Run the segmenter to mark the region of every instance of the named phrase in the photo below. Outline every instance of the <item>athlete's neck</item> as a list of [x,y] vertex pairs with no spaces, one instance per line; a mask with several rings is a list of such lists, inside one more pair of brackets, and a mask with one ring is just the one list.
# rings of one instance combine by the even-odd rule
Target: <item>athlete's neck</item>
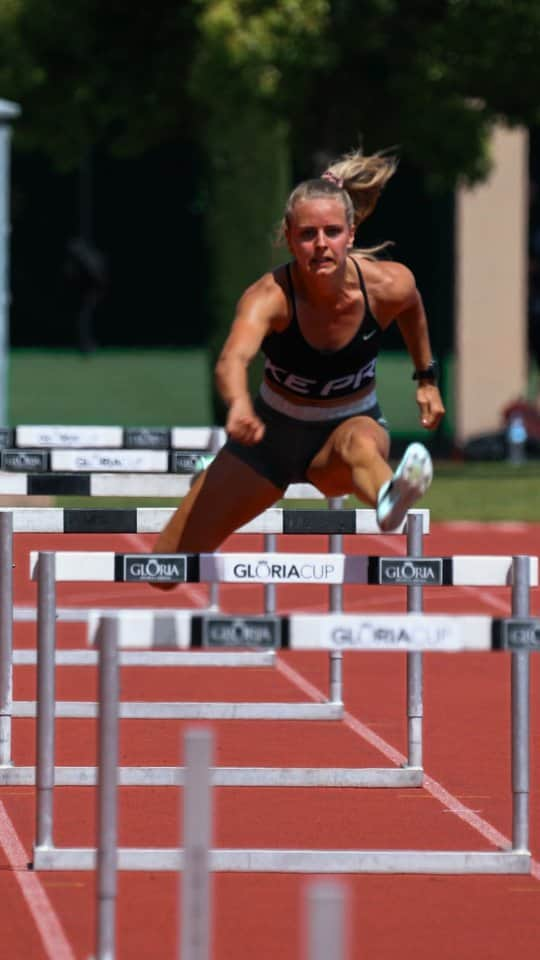
[[298,291],[305,300],[315,306],[324,304],[325,307],[336,305],[341,301],[346,293],[347,271],[347,263],[345,262],[329,275],[321,274],[305,273],[299,269],[295,261],[292,268],[293,281]]

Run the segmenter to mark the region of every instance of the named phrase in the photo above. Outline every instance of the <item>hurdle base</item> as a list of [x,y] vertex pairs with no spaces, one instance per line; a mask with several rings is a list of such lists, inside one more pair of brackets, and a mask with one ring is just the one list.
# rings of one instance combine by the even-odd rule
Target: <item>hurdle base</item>
[[[119,662],[121,666],[192,667],[269,667],[275,666],[276,656],[275,651],[259,652],[214,652],[162,650],[119,650]],[[60,650],[55,650],[55,665],[60,666],[97,666],[99,654],[94,650]],[[13,654],[13,664],[23,666],[34,665],[38,662],[36,650],[24,649],[26,650],[15,650]]]
[[[531,868],[531,854],[527,851],[515,850],[491,852],[461,851],[373,850],[324,850],[218,849],[210,852],[210,869],[215,872],[331,873],[439,874],[443,875],[482,874],[528,874]],[[169,872],[181,870],[183,865],[182,851],[171,849],[119,848],[118,853],[118,869],[129,871],[147,870]],[[96,850],[91,848],[61,848],[36,846],[34,850],[33,869],[38,870],[95,870],[97,861]]]
[[[200,703],[194,702],[130,702],[124,701],[119,703],[119,719],[212,719],[321,720],[342,719],[345,707],[339,702],[306,703],[302,702],[287,703],[217,702]],[[94,701],[73,702],[69,701],[56,701],[55,706],[55,718],[94,718],[98,716],[98,704]],[[18,718],[32,718],[36,716],[36,701],[14,701],[11,716]]]
[[[247,787],[320,787],[383,788],[390,787],[409,788],[422,787],[423,773],[422,768],[316,768],[218,767],[211,770],[211,783],[216,786]],[[186,777],[185,767],[118,767],[118,786],[146,786],[179,787],[184,786]],[[54,767],[54,786],[95,786],[97,782],[97,767]],[[35,786],[35,766],[24,767],[4,766],[0,768],[0,785],[21,786]]]

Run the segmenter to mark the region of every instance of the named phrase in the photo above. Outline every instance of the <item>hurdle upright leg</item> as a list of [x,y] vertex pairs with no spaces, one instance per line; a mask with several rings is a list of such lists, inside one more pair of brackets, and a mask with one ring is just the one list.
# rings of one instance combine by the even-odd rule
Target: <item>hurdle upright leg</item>
[[180,935],[178,939],[178,960],[209,960],[212,955],[212,885],[210,873],[210,856],[213,828],[213,790],[211,780],[211,767],[213,755],[213,735],[209,729],[194,728],[187,731],[184,738],[184,746],[186,773],[183,801],[183,824],[182,875],[180,887]]
[[[512,829],[512,849],[528,851],[529,847],[530,736],[530,652],[526,650],[511,652],[511,696],[512,764],[512,804],[513,808]],[[530,612],[530,579],[529,558],[525,556],[514,556],[512,568],[512,615],[516,617],[528,617]]]
[[[220,584],[216,581],[209,584],[208,610],[212,612],[218,612],[220,609]],[[209,449],[210,453],[216,456],[225,441],[223,434],[223,429],[214,427],[211,430]]]
[[55,554],[51,552],[42,552],[39,556],[38,585],[38,653],[37,678],[36,758],[36,847],[41,848],[53,848],[55,728],[55,650],[56,628],[56,591]]
[[99,656],[99,765],[97,801],[98,825],[97,866],[97,943],[96,960],[114,960],[116,953],[116,930],[118,799],[117,793],[119,742],[119,672],[117,636],[118,626],[116,619],[105,617],[102,622]]
[[[329,699],[331,703],[343,704],[343,651],[329,651]],[[329,588],[329,606],[330,612],[343,612],[343,584],[331,584]],[[329,535],[329,548],[332,553],[341,553],[343,549],[343,537],[341,533]],[[344,497],[335,497],[328,500],[330,510],[340,509],[343,505]]]
[[345,960],[346,956],[347,936],[346,921],[348,893],[342,882],[334,880],[319,879],[310,881],[307,891],[307,960],[327,960],[331,957],[335,960]]
[[[421,652],[409,652],[407,656],[407,704],[408,726],[408,766],[421,768],[423,763],[423,661]],[[423,556],[423,523],[421,515],[408,513],[407,518],[407,552],[409,556],[419,557]],[[407,613],[423,613],[423,589],[421,585],[412,584],[407,587]]]
[[[264,585],[264,612],[270,614],[275,614],[277,609],[277,597],[276,584],[269,583]],[[264,535],[264,548],[265,552],[270,553],[275,552],[277,548],[277,539],[275,533],[268,533]]]
[[11,766],[11,744],[13,697],[13,533],[13,518],[10,512],[1,512],[0,517],[0,767]]

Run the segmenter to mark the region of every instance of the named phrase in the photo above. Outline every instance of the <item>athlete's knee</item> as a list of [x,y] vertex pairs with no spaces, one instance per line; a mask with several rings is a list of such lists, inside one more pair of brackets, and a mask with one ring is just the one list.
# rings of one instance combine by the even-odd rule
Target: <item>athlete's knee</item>
[[372,436],[359,430],[349,430],[336,438],[335,448],[336,452],[347,465],[353,467],[368,465],[378,456],[378,451],[376,439]]

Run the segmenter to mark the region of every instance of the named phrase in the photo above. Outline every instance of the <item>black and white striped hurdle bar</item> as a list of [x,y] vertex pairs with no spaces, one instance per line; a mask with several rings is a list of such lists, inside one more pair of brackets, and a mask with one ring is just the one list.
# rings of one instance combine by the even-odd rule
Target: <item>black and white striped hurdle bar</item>
[[[13,533],[70,533],[74,534],[109,533],[136,533],[141,534],[160,533],[176,509],[168,507],[121,509],[30,507],[15,508],[5,507],[0,512],[11,513]],[[314,509],[310,510],[270,508],[235,531],[240,534],[343,534],[366,534],[381,535],[373,509]],[[429,533],[429,510],[410,510],[408,516],[420,516],[422,520],[422,533]],[[407,519],[392,534],[405,532]]]
[[[58,496],[183,498],[190,489],[193,474],[137,473],[30,473],[2,472],[0,476],[0,496]],[[306,483],[290,484],[282,497],[288,499],[325,499],[324,495],[313,486]]]
[[226,438],[224,430],[218,427],[136,427],[73,425],[21,425],[13,428],[0,427],[0,449],[22,449],[27,448],[76,450],[92,448],[99,449],[165,450],[182,448],[214,452],[224,444]]
[[85,449],[77,450],[53,450],[5,449],[0,451],[0,471],[7,472],[39,474],[54,473],[110,472],[121,473],[169,473],[191,475],[205,468],[211,461],[214,455],[206,452],[192,449],[172,450],[108,450]]
[[[161,554],[67,551],[55,552],[55,577],[56,581],[200,583],[258,583],[327,585],[338,584],[359,584],[394,586],[507,586],[512,584],[512,557],[467,555],[443,557],[362,556],[358,555],[306,553],[243,553]],[[529,586],[538,586],[538,557],[528,557]],[[37,579],[39,553],[33,550],[30,555],[30,576]]]

